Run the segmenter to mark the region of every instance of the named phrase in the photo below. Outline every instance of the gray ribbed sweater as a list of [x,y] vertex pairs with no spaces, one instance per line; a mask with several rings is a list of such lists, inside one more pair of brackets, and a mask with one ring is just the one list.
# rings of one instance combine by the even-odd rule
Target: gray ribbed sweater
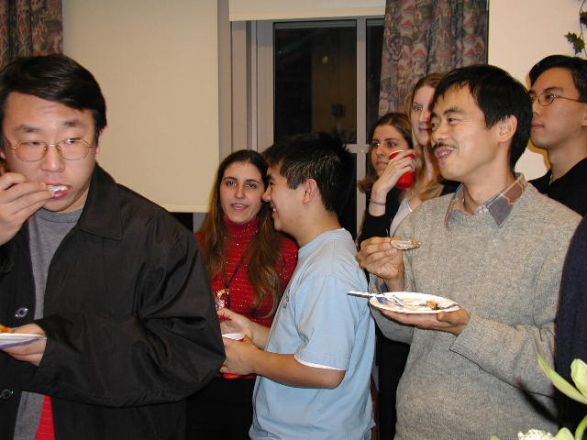
[[556,425],[533,409],[525,395],[546,407],[552,408],[550,383],[537,364],[537,355],[541,353],[552,360],[554,318],[563,261],[570,239],[580,219],[578,215],[560,204],[541,195],[529,184],[500,228],[488,212],[472,216],[458,211],[446,228],[444,221],[451,195],[433,199],[423,204],[400,225],[398,236],[422,240],[422,245],[419,249],[405,253],[406,275],[406,289],[448,297],[458,302],[471,313],[471,319],[465,330],[457,337],[443,332],[415,329],[397,324],[374,310],[375,319],[386,337],[412,343],[406,369],[398,389],[398,405],[397,440],[433,440],[489,439],[493,433],[504,440],[517,438],[517,432],[535,428],[556,431]]

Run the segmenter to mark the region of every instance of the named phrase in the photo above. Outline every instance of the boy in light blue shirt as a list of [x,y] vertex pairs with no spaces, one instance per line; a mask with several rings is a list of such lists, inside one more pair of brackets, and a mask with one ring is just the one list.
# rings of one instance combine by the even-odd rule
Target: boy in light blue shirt
[[229,310],[220,310],[219,315],[229,320],[224,322],[225,331],[240,331],[248,337],[242,342],[225,339],[227,359],[221,371],[242,374],[259,374],[253,396],[255,412],[250,434],[252,439],[339,439],[366,440],[371,438],[372,406],[370,395],[370,377],[374,348],[374,325],[365,299],[347,295],[348,290],[367,290],[366,279],[355,258],[355,248],[351,235],[340,226],[336,210],[343,206],[352,187],[352,156],[337,140],[325,135],[302,135],[272,146],[265,153],[269,166],[270,183],[263,200],[272,204],[275,228],[293,236],[300,246],[298,264],[279,306],[271,331]]

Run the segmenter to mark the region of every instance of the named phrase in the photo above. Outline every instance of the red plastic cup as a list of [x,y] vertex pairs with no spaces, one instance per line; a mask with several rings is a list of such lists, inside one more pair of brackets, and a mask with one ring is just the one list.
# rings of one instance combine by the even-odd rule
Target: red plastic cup
[[[414,183],[415,179],[415,171],[410,171],[403,174],[398,180],[395,186],[397,188],[403,190],[409,189]],[[390,159],[396,157],[400,152],[406,150],[399,150],[390,154]],[[408,157],[415,159],[416,155],[412,153],[405,155]]]
[[[243,341],[245,336],[241,333],[226,333],[221,335],[225,338],[232,339],[238,341]],[[239,378],[242,376],[241,375],[230,373],[222,373],[223,378],[228,379],[234,379]]]

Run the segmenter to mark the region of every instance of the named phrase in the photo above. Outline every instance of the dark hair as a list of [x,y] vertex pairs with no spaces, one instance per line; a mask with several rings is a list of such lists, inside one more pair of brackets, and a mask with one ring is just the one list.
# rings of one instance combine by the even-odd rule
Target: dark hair
[[[413,142],[410,121],[406,115],[402,113],[393,112],[389,112],[380,117],[370,131],[368,139],[370,143],[373,139],[374,133],[378,127],[388,125],[396,128],[408,144],[409,148],[413,148]],[[366,192],[370,191],[373,184],[377,179],[377,173],[371,161],[371,154],[374,147],[370,144],[367,154],[366,176],[358,183],[359,191]]]
[[95,141],[97,142],[101,132],[106,125],[106,104],[100,88],[93,75],[85,68],[70,58],[59,54],[43,56],[22,57],[16,59],[3,68],[0,74],[0,124],[3,123],[6,102],[9,94],[15,92],[35,96],[39,98],[63,104],[78,110],[91,110],[95,125]]
[[[259,230],[256,238],[252,241],[248,250],[250,257],[247,267],[247,274],[254,289],[255,301],[252,309],[257,309],[262,303],[265,297],[270,296],[273,300],[273,307],[269,314],[263,318],[273,315],[284,287],[278,272],[278,266],[281,262],[281,248],[278,244],[284,237],[274,229],[269,205],[264,201],[258,214],[259,220]],[[203,257],[210,279],[224,272],[226,259],[225,241],[227,237],[227,231],[224,221],[224,214],[219,197],[220,188],[226,169],[234,163],[247,163],[256,167],[262,177],[263,185],[266,190],[268,184],[267,169],[267,164],[261,155],[255,151],[249,150],[239,150],[226,157],[219,165],[211,192],[208,213],[200,230]]]
[[562,68],[567,70],[571,73],[575,87],[576,87],[580,95],[579,99],[583,102],[587,102],[587,60],[577,57],[571,57],[563,55],[552,55],[544,58],[534,65],[530,71],[529,75],[531,86],[535,83],[539,76],[547,70],[554,68]]
[[280,174],[286,178],[289,188],[295,189],[308,179],[314,179],[317,183],[325,209],[334,212],[340,216],[342,210],[347,200],[353,185],[354,165],[353,157],[340,140],[324,133],[314,133],[293,136],[275,144],[265,150],[264,155],[270,166],[280,166]]
[[437,86],[432,106],[451,89],[467,87],[476,103],[484,115],[486,127],[491,128],[497,123],[511,116],[515,117],[517,121],[517,128],[512,140],[510,150],[510,166],[513,171],[516,163],[525,150],[529,140],[532,116],[532,105],[526,89],[522,84],[505,71],[497,67],[489,65],[473,65],[452,70],[443,77]]

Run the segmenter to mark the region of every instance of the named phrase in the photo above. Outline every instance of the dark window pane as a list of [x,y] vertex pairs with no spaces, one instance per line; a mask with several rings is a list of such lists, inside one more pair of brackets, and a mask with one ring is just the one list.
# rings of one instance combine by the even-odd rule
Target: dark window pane
[[274,30],[275,66],[275,108],[274,135],[276,141],[288,135],[320,131],[338,135],[347,143],[356,143],[356,24],[353,19],[343,21],[276,23]]

